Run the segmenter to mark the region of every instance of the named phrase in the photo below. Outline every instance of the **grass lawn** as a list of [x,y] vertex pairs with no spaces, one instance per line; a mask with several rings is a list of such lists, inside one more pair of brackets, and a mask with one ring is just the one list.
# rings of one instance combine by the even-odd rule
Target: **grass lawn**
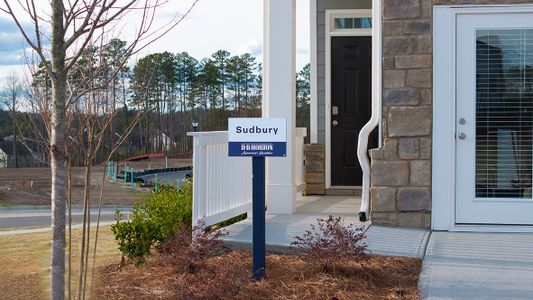
[[[0,236],[0,299],[45,299],[49,298],[49,276],[50,254],[50,244],[51,232],[45,232],[43,233],[35,233],[5,236]],[[108,265],[111,263],[120,261],[120,254],[109,225],[101,228],[98,245],[97,262],[97,266]],[[72,290],[77,296],[77,283],[79,264],[79,258],[81,229],[75,229],[73,232],[73,258],[72,267],[73,271],[72,276],[73,281]],[[90,264],[92,266],[92,251],[91,249]],[[94,230],[91,230],[91,234],[94,238]],[[90,287],[90,281],[87,286]]]
[[351,262],[336,266],[335,273],[324,273],[321,268],[310,264],[295,255],[286,255],[268,254],[266,269],[267,279],[261,282],[252,282],[251,277],[251,253],[234,251],[207,259],[207,264],[192,274],[183,270],[177,262],[164,254],[157,254],[149,258],[145,265],[137,269],[130,264],[120,271],[117,263],[99,268],[97,299],[279,299],[418,299],[417,284],[422,260],[402,257],[373,256],[362,264]]

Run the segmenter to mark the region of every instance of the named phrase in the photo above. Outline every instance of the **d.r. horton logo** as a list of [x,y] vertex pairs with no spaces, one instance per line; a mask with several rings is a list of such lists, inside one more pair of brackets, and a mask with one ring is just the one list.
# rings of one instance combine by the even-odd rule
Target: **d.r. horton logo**
[[241,144],[241,150],[244,151],[273,151],[274,149],[274,148],[273,144]]

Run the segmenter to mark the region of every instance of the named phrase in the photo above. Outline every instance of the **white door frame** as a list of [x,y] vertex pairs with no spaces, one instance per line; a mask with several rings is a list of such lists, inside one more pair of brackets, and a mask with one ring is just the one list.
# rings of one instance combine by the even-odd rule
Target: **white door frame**
[[455,6],[434,6],[433,11],[434,18],[433,43],[433,133],[432,160],[432,229],[437,230],[464,231],[502,231],[507,232],[511,231],[520,232],[525,231],[529,232],[533,231],[533,226],[497,225],[456,225],[455,220],[456,179],[455,172],[456,150],[455,146],[456,114],[456,91],[455,87],[456,61],[456,18],[458,14],[473,14],[533,12],[533,5],[525,4],[518,5],[487,5],[479,6],[475,5]]
[[[331,183],[331,38],[337,36],[372,36],[376,21],[374,17],[372,20],[372,28],[356,29],[334,29],[332,25],[335,18],[347,17],[348,18],[373,17],[373,9],[328,9],[325,15],[325,35],[326,39],[325,56],[325,106],[325,138],[326,142],[325,151],[326,160],[325,167],[325,177],[326,189],[337,188],[353,188],[356,186],[332,186]],[[379,58],[382,52],[376,52],[375,48],[381,47],[381,45],[375,45],[373,40],[372,47],[372,73],[375,68],[381,68],[381,61]],[[372,91],[375,84],[372,80]],[[374,93],[372,93],[372,98],[374,97]],[[378,58],[376,63],[376,55]],[[356,152],[353,156],[357,156]]]

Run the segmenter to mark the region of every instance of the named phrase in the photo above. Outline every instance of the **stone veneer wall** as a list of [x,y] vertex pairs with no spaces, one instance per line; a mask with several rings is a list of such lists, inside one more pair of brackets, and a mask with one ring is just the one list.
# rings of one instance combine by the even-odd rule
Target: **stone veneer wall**
[[371,150],[372,167],[371,176],[371,217],[374,224],[411,227],[430,227],[431,197],[432,89],[432,5],[533,3],[533,1],[513,0],[382,0],[383,30],[382,29],[383,53],[382,62],[383,66],[382,131],[383,147]]
[[325,145],[319,144],[304,144],[304,171],[305,191],[306,195],[325,195]]

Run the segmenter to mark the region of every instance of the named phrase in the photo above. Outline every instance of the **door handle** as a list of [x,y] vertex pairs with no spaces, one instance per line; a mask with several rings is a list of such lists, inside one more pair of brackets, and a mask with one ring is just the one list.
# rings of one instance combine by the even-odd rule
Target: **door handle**
[[338,125],[338,121],[337,120],[333,120],[332,123],[332,124],[334,127]]

